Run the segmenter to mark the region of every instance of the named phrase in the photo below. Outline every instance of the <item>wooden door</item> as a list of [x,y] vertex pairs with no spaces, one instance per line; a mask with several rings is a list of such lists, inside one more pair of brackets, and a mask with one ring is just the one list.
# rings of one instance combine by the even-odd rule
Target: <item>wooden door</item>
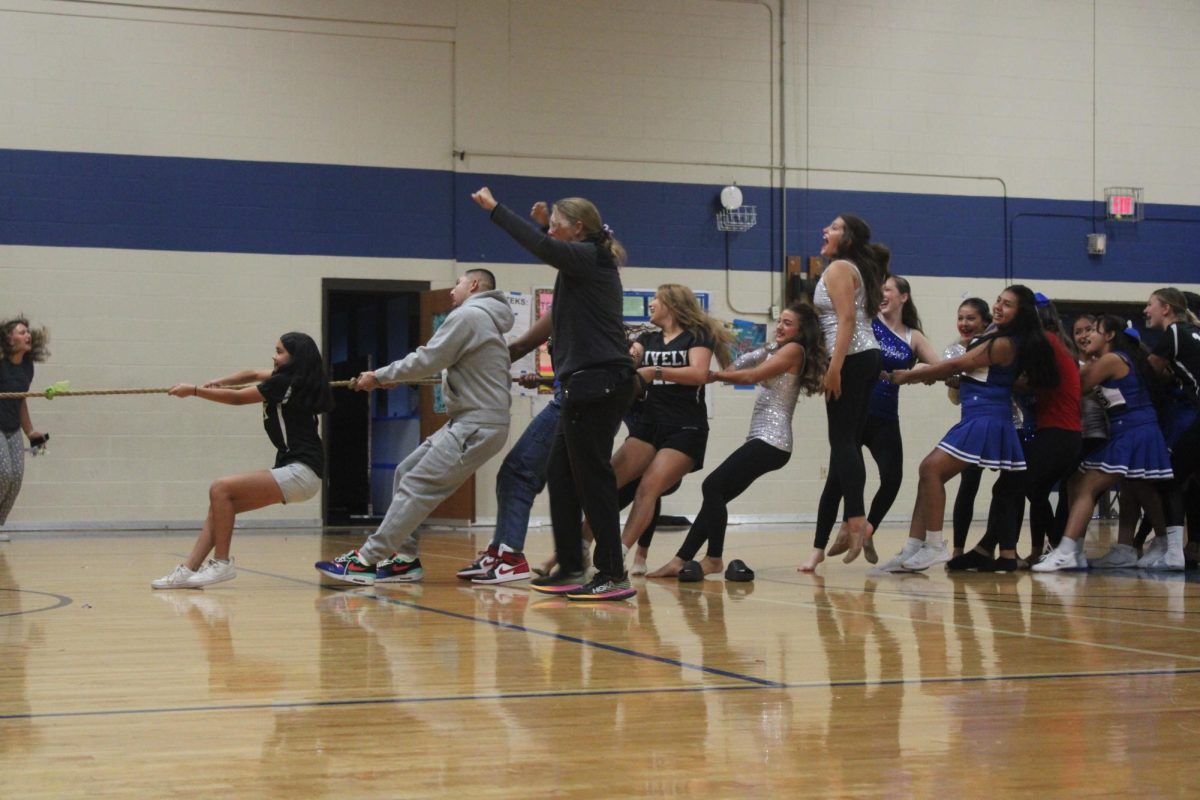
[[[421,292],[419,314],[421,344],[427,343],[440,323],[453,308],[449,289]],[[455,520],[475,522],[475,479],[473,474],[466,482],[432,512],[431,519]],[[441,408],[440,387],[423,386],[419,388],[420,400],[420,433],[422,442],[450,420]]]

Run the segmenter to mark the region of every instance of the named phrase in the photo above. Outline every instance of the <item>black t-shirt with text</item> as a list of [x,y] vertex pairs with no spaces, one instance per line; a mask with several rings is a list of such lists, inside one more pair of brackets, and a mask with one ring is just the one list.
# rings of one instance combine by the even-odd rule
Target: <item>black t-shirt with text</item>
[[[704,384],[696,385],[677,384],[665,379],[652,382],[638,414],[639,422],[694,427],[707,430],[708,426]],[[689,351],[697,346],[713,350],[714,342],[706,335],[698,336],[689,331],[682,332],[666,343],[661,331],[648,331],[638,336],[636,341],[644,348],[640,366],[675,368],[690,366]]]
[[1175,322],[1170,325],[1159,339],[1152,353],[1169,362],[1180,385],[1193,404],[1200,406],[1200,329],[1187,323]]
[[319,437],[317,416],[311,406],[302,406],[292,401],[291,377],[285,374],[273,374],[256,387],[264,398],[263,409],[263,425],[272,443],[277,449],[276,468],[297,462],[308,465],[319,477],[323,477],[324,460],[322,444]]
[[[28,392],[34,375],[34,363],[27,353],[20,364],[14,364],[7,358],[0,358],[0,392]],[[11,433],[20,429],[20,410],[23,399],[0,399],[0,431]]]

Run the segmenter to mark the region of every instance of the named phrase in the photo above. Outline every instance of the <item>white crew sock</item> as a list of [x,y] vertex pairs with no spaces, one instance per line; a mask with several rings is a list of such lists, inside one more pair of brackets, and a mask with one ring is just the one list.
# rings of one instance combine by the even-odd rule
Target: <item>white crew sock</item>
[[1064,535],[1056,549],[1062,552],[1070,554],[1077,554],[1080,550],[1080,542],[1079,542]]
[[1166,528],[1167,550],[1182,552],[1183,546],[1184,530],[1184,526],[1169,526]]
[[926,541],[912,537],[908,537],[903,547],[901,552],[903,556],[907,557],[913,555],[921,549],[924,545]]
[[942,531],[926,531],[926,536],[925,541],[928,546],[936,548],[940,548],[944,547],[944,543]]

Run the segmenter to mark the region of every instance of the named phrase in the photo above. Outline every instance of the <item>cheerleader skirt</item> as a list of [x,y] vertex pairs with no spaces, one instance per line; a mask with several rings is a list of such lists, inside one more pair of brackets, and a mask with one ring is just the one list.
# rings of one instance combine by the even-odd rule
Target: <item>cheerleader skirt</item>
[[994,414],[964,417],[960,422],[950,429],[936,447],[959,460],[984,468],[1008,471],[1021,471],[1027,469],[1023,449],[1016,429],[1008,412],[1006,408],[1003,415]]
[[1147,480],[1170,480],[1173,476],[1170,454],[1159,426],[1153,421],[1136,422],[1117,418],[1110,421],[1110,437],[1104,445],[1087,456],[1080,465],[1080,471],[1097,470],[1110,474],[1117,474],[1130,479]]

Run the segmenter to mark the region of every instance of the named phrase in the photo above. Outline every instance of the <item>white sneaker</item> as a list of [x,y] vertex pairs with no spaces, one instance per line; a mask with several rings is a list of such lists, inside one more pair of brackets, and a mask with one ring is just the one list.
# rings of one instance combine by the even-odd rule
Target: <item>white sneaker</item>
[[204,565],[187,580],[187,587],[192,588],[201,588],[205,586],[230,580],[236,577],[236,572],[232,558],[225,562],[210,558]]
[[1076,553],[1054,549],[1035,564],[1031,566],[1031,571],[1041,573],[1080,569]]
[[1154,561],[1148,565],[1142,566],[1141,560],[1137,564],[1148,571],[1183,571],[1185,568],[1185,560],[1182,550],[1173,550],[1168,548]]
[[919,546],[910,548],[910,542],[906,541],[905,545],[899,553],[883,564],[875,568],[881,572],[900,573],[911,571],[902,565],[923,548]]
[[1150,542],[1149,546],[1145,548],[1143,555],[1138,561],[1136,565],[1139,568],[1148,568],[1165,554],[1168,548],[1167,538],[1164,536],[1156,536]]
[[1137,566],[1138,558],[1135,548],[1130,545],[1116,544],[1103,556],[1090,562],[1090,569],[1116,569],[1133,568]]
[[951,552],[944,541],[939,545],[932,545],[927,542],[914,554],[901,563],[904,569],[912,571],[922,571],[934,565],[948,562],[951,558]]
[[180,564],[170,573],[151,582],[152,589],[167,589],[192,588],[187,581],[199,574],[187,568],[184,564]]
[[1089,570],[1089,562],[1083,550],[1081,544],[1081,548],[1076,555],[1077,570]]

